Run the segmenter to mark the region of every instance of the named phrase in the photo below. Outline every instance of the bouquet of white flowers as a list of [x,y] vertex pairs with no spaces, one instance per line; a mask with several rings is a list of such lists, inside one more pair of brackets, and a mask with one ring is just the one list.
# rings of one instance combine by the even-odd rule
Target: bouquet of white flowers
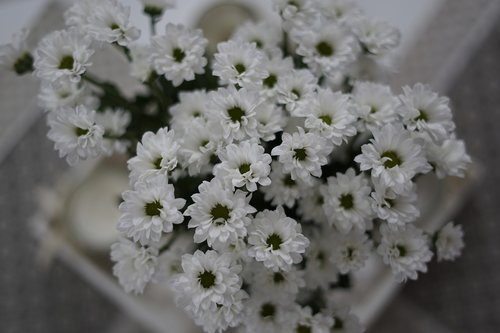
[[[65,12],[66,28],[46,35],[32,54],[25,45],[26,32],[17,36],[13,44],[1,47],[0,64],[21,74],[32,72],[42,80],[39,103],[47,111],[48,137],[71,166],[86,158],[115,154],[129,154],[130,189],[123,193],[118,224],[122,237],[110,250],[115,274],[127,292],[141,293],[149,282],[170,284],[178,302],[206,332],[219,332],[234,326],[245,332],[358,332],[363,329],[348,307],[331,296],[335,289],[349,287],[349,275],[363,267],[372,254],[379,255],[398,281],[417,278],[418,272],[424,272],[435,251],[438,260],[452,260],[460,254],[463,245],[461,228],[450,223],[432,235],[414,225],[418,215],[415,179],[422,174],[433,172],[439,178],[463,175],[470,161],[463,142],[456,138],[449,101],[422,84],[403,87],[401,95],[394,94],[389,86],[377,82],[390,70],[389,56],[400,40],[397,29],[368,17],[350,0],[274,0],[276,21],[243,23],[228,40],[218,44],[214,55],[206,54],[208,42],[202,31],[168,23],[163,33],[154,33],[155,24],[174,4],[168,0],[143,0],[145,13],[152,19],[152,37],[148,46],[134,42],[141,32],[129,23],[129,9],[115,0],[82,0]],[[101,80],[92,70],[92,55],[108,43],[118,48],[129,61],[130,74],[147,88],[131,98],[124,95],[114,83]]]

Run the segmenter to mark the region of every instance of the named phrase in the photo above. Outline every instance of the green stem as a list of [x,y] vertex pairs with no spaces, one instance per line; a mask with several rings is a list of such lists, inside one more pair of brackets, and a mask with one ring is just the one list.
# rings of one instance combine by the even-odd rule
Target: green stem
[[150,21],[151,35],[152,37],[156,35],[156,24],[158,21],[158,19],[154,16],[151,15],[150,17]]

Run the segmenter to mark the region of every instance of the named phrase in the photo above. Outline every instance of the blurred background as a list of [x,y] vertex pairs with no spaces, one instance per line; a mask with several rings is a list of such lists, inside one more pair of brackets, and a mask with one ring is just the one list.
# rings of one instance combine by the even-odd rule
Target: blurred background
[[[361,5],[368,13],[401,29],[403,38],[397,57],[398,69],[391,83],[398,93],[400,85],[427,82],[437,91],[451,98],[458,135],[465,140],[469,151],[483,175],[466,193],[467,198],[453,219],[464,227],[466,248],[462,257],[452,263],[430,264],[428,273],[420,276],[417,282],[407,282],[366,332],[434,332],[498,332],[500,325],[500,208],[498,201],[500,190],[500,129],[500,14],[500,0],[377,0],[361,0]],[[47,130],[44,118],[36,103],[38,84],[34,78],[25,77],[19,78],[10,73],[0,72],[0,332],[148,332],[90,282],[84,270],[72,269],[57,255],[60,249],[53,245],[48,247],[34,237],[31,222],[39,209],[37,199],[40,187],[53,188],[67,168],[66,162],[58,157],[46,135]],[[24,27],[32,28],[31,47],[47,32],[62,26],[62,11],[72,1],[14,0],[0,0],[0,45],[9,42],[12,34]],[[199,18],[201,5],[216,2],[211,0],[178,0],[185,9],[168,15],[167,20],[178,22]],[[122,0],[133,7],[132,21],[147,31],[147,19],[142,16],[138,0]]]

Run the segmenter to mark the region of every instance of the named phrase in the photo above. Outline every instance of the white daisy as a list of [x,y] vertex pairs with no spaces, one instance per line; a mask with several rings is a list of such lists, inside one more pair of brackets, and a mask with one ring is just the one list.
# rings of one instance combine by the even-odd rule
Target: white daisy
[[406,86],[403,87],[403,95],[399,96],[402,104],[398,111],[402,115],[404,123],[409,130],[422,134],[427,135],[434,141],[439,141],[447,138],[451,132],[455,129],[455,125],[452,119],[452,115],[448,98],[440,96],[431,90],[429,86],[418,83],[412,87]]
[[186,204],[186,200],[175,198],[174,193],[174,187],[168,183],[166,178],[161,175],[156,176],[136,182],[134,189],[123,192],[123,201],[118,208],[121,214],[118,222],[117,229],[143,245],[158,244],[164,232],[165,233],[172,232],[174,224],[181,224],[184,218],[179,210]]
[[3,68],[7,70],[11,70],[15,71],[19,75],[30,73],[33,69],[33,57],[30,52],[28,48],[26,40],[28,35],[28,29],[24,29],[19,32],[13,35],[11,43],[7,44],[0,45],[0,68]]
[[88,110],[84,105],[79,105],[75,108],[63,108],[49,114],[47,118],[47,122],[50,129],[47,135],[55,144],[55,149],[59,151],[59,157],[66,157],[68,164],[73,166],[81,160],[97,157],[102,151],[103,147],[103,142],[104,128],[96,123],[95,111]]
[[126,292],[142,293],[145,287],[152,279],[157,269],[158,263],[158,250],[155,246],[143,247],[125,238],[120,237],[119,241],[115,243],[111,246],[111,260],[115,262],[113,269],[113,273],[118,279],[120,283]]
[[322,232],[318,230],[309,237],[311,239],[311,243],[305,255],[306,257],[306,264],[305,273],[306,287],[310,290],[314,290],[318,288],[325,290],[329,289],[330,284],[337,282],[339,273],[337,268],[330,259],[332,250],[334,246],[330,232]]
[[283,80],[283,77],[290,73],[294,68],[293,60],[290,57],[284,58],[283,57],[281,50],[277,49],[264,59],[262,66],[268,73],[266,77],[262,81],[250,86],[253,89],[258,90],[259,94],[268,99],[274,102],[276,100],[277,92],[277,85],[278,81]]
[[273,141],[276,137],[276,133],[282,131],[286,124],[287,120],[284,112],[282,108],[274,105],[270,103],[263,103],[255,109],[256,113],[255,117],[257,121],[257,131],[260,138],[264,141]]
[[365,264],[369,258],[372,248],[372,243],[364,232],[355,229],[346,234],[339,234],[335,233],[331,243],[332,243],[333,247],[330,258],[342,274],[346,274],[361,269]]
[[366,54],[378,56],[383,55],[394,49],[399,45],[401,37],[399,30],[393,27],[386,22],[374,20],[368,17],[360,16],[355,20],[353,20],[353,26],[352,30],[358,39],[362,49]]
[[103,152],[108,155],[115,153],[121,154],[125,153],[129,145],[127,140],[122,139],[131,120],[130,114],[121,109],[111,110],[112,109],[107,109],[102,112],[96,114],[96,123],[104,128],[103,141]]
[[312,176],[320,177],[322,173],[321,166],[326,165],[328,154],[332,151],[333,147],[330,143],[321,137],[314,133],[305,133],[303,129],[299,127],[296,132],[291,134],[287,133],[282,133],[282,144],[272,149],[271,155],[275,156],[279,156],[279,162],[282,163],[284,171],[289,172],[293,180],[300,179],[309,184],[312,180]]
[[307,221],[318,224],[322,224],[327,221],[327,218],[323,208],[325,198],[323,196],[324,191],[320,191],[319,189],[327,186],[323,184],[318,180],[314,179],[311,187],[302,186],[301,193],[301,197],[298,202],[297,213],[301,216],[303,221]]
[[357,17],[361,14],[361,10],[356,2],[352,0],[317,0],[316,3],[321,13],[326,19],[335,21],[341,24],[350,24],[352,21],[352,19]]
[[255,43],[249,43],[237,40],[229,40],[229,41],[217,44],[217,52],[214,56],[213,70],[213,74],[219,78],[222,84],[226,84],[237,85],[241,87],[245,87],[260,82],[269,75],[262,66],[265,58],[262,52],[258,50]]
[[280,42],[281,44],[282,36],[281,29],[277,26],[269,22],[263,21],[257,23],[249,21],[249,22],[244,23],[236,29],[233,35],[232,39],[248,43],[255,43],[258,49],[262,50],[266,52],[272,52],[275,48],[279,47]]
[[292,1],[284,0],[273,0],[274,6],[283,20],[282,23],[282,28],[286,31],[292,33],[296,29],[304,29],[318,22],[319,14],[314,5],[314,1],[308,0],[296,0]]
[[45,80],[52,82],[62,78],[68,78],[74,82],[79,82],[82,75],[91,64],[89,60],[94,51],[90,49],[91,45],[91,39],[75,29],[63,30],[55,31],[45,36],[40,42],[35,52],[35,59],[34,64],[36,76]]
[[179,102],[168,109],[172,117],[170,122],[173,129],[175,129],[176,133],[183,136],[187,133],[191,134],[195,131],[191,131],[189,125],[193,119],[200,118],[206,120],[208,111],[207,105],[208,93],[204,90],[193,90],[195,91],[179,92]]
[[429,248],[427,237],[418,229],[412,225],[408,225],[405,229],[392,229],[383,224],[380,229],[382,237],[381,242],[377,249],[378,254],[381,255],[385,264],[390,265],[393,274],[398,282],[406,281],[408,278],[413,280],[417,279],[417,275],[419,271],[424,273],[428,270],[426,264],[432,259],[432,253]]
[[60,108],[68,107],[73,108],[80,104],[82,104],[91,109],[95,109],[99,106],[99,102],[98,98],[92,95],[89,88],[86,84],[73,82],[66,78],[53,82],[44,81],[42,82],[38,96],[39,105],[46,111],[54,111]]
[[333,319],[334,323],[330,330],[331,333],[360,333],[364,332],[364,328],[362,326],[358,317],[353,313],[348,305],[341,302],[330,302],[326,311]]
[[389,187],[397,193],[402,193],[411,185],[411,181],[416,174],[428,172],[430,169],[421,147],[411,136],[409,132],[400,125],[388,124],[379,129],[373,129],[373,139],[371,139],[369,144],[366,144],[361,147],[362,154],[355,157],[355,162],[359,163],[361,171],[371,170],[371,174],[373,178],[378,179],[383,186]]
[[297,116],[306,117],[305,123],[305,127],[319,134],[326,139],[331,141],[336,145],[340,145],[344,142],[348,142],[348,138],[356,134],[356,129],[353,125],[357,118],[353,114],[353,108],[348,96],[339,92],[333,92],[329,89],[319,89],[314,99],[312,99],[308,108],[301,109],[294,114]]
[[356,175],[354,168],[349,168],[345,174],[337,173],[335,177],[328,177],[328,187],[320,189],[325,199],[323,207],[330,223],[334,225],[343,234],[350,232],[353,227],[361,231],[367,230],[370,226],[372,212],[370,206],[369,196],[371,191],[368,180],[363,174]]
[[258,213],[249,228],[249,234],[248,238],[249,248],[249,255],[259,262],[263,262],[264,266],[275,271],[289,271],[292,264],[301,262],[302,258],[301,254],[304,253],[309,244],[309,240],[301,233],[301,226],[294,220],[286,216],[282,207],[279,207],[273,211],[266,210]]
[[128,161],[128,167],[130,171],[130,182],[132,185],[141,178],[161,174],[165,176],[170,175],[177,166],[178,162],[178,151],[180,147],[176,140],[174,131],[166,127],[158,130],[156,134],[152,132],[145,132],[141,141],[137,144],[136,155]]
[[270,170],[271,156],[264,153],[264,148],[254,140],[243,141],[238,144],[231,144],[219,151],[218,155],[221,162],[215,166],[213,171],[215,176],[219,178],[233,189],[236,188],[246,187],[248,191],[253,192],[257,190],[257,184],[263,186],[268,186],[271,182],[269,176]]
[[294,308],[294,315],[289,318],[294,322],[293,331],[299,333],[330,333],[330,328],[333,324],[333,319],[330,317],[320,312],[313,315],[312,310],[309,306],[303,307],[296,305]]
[[263,296],[268,295],[273,295],[273,298],[280,301],[284,304],[294,300],[296,296],[299,292],[299,288],[305,287],[305,283],[303,277],[303,271],[300,271],[292,267],[291,271],[274,271],[266,268],[261,265],[254,265],[252,271],[253,275],[252,276],[251,290],[253,295],[259,294]]
[[190,228],[196,228],[194,236],[194,242],[199,243],[206,241],[210,247],[216,243],[224,244],[229,243],[233,243],[247,235],[247,226],[252,222],[248,215],[253,213],[257,210],[249,205],[250,197],[244,192],[237,190],[234,194],[230,188],[226,188],[219,179],[215,178],[209,182],[205,181],[198,187],[199,193],[192,195],[193,204],[188,207],[184,214],[191,217],[188,226]]
[[426,147],[427,157],[433,168],[438,178],[443,178],[447,176],[465,177],[465,173],[469,165],[472,161],[469,155],[467,154],[464,142],[462,140],[458,140],[453,137],[449,139],[445,139],[442,143],[438,144],[427,142]]
[[311,102],[314,98],[314,92],[317,88],[317,79],[308,69],[302,69],[300,70],[292,70],[286,75],[278,77],[276,89],[277,93],[277,99],[278,103],[285,106],[287,111],[294,115],[302,110],[307,111]]
[[151,49],[149,45],[147,46],[134,44],[129,47],[130,51],[131,60],[130,65],[130,76],[142,82],[147,81],[151,76],[153,72],[152,64],[150,60]]
[[204,38],[201,29],[191,30],[181,25],[175,25],[170,23],[166,25],[165,35],[159,35],[152,38],[151,43],[151,60],[157,73],[165,76],[167,80],[171,81],[174,86],[178,86],[185,81],[190,81],[195,79],[195,74],[202,74],[207,63],[207,59],[204,57],[205,49],[209,41]]
[[438,261],[447,260],[452,261],[461,255],[461,252],[465,245],[463,239],[464,234],[460,225],[454,225],[453,222],[449,222],[440,230],[437,233],[434,240],[436,248],[437,256]]
[[259,189],[265,194],[265,200],[270,201],[275,206],[279,206],[284,205],[290,208],[293,207],[296,201],[301,195],[302,181],[299,179],[296,180],[292,179],[291,174],[284,171],[282,164],[274,160],[271,165],[271,171],[270,175],[271,181],[271,185]]
[[289,305],[275,298],[274,295],[268,293],[264,294],[253,295],[245,305],[246,311],[244,322],[243,332],[252,333],[256,332],[263,333],[273,333],[290,331],[292,327],[289,322],[289,317],[291,314]]

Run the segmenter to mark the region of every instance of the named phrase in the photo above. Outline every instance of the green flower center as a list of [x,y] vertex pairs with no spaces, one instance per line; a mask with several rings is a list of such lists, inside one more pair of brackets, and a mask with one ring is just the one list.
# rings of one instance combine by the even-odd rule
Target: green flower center
[[272,247],[273,250],[279,250],[283,242],[281,236],[275,233],[272,234],[267,237],[266,241],[267,245],[271,247]]
[[219,222],[221,218],[223,221],[227,221],[230,217],[230,209],[226,206],[219,203],[218,203],[211,209],[210,214],[215,222],[216,220],[216,224],[223,224],[223,222]]
[[319,120],[320,118],[325,124],[330,125],[332,124],[332,120],[331,116],[327,115],[321,115],[323,116],[319,116]]
[[158,216],[160,215],[160,211],[163,207],[159,201],[154,201],[150,203],[147,203],[144,208],[145,212],[146,215],[151,217]]
[[258,39],[255,39],[251,41],[254,42],[256,44],[257,48],[262,49],[263,45],[263,42],[262,41]]
[[250,171],[250,166],[252,166],[248,163],[245,163],[241,165],[240,164],[239,171],[242,174],[244,174]]
[[13,66],[14,69],[17,74],[21,75],[25,73],[29,72],[33,70],[33,58],[31,54],[27,52],[23,54],[16,60],[16,61]]
[[161,16],[163,11],[161,10],[163,9],[153,5],[145,5],[144,9],[144,13],[150,16],[155,17]]
[[186,55],[185,54],[180,48],[174,48],[172,56],[173,56],[175,61],[179,63],[184,59]]
[[311,327],[307,325],[299,324],[296,329],[296,333],[312,333],[312,331]]
[[246,68],[244,64],[240,63],[239,63],[234,66],[234,67],[239,74],[241,74],[245,72],[246,70]]
[[233,122],[240,122],[245,115],[245,111],[241,108],[237,106],[235,106],[227,110],[228,114],[230,118]]
[[289,174],[285,176],[282,181],[285,186],[290,187],[294,187],[296,184],[296,182],[292,179],[290,174]]
[[161,169],[162,167],[161,168],[162,157],[158,157],[153,163],[153,164],[157,170]]
[[88,129],[85,129],[77,127],[75,129],[75,133],[78,137],[86,135],[89,132]]
[[400,257],[405,257],[407,254],[407,249],[402,245],[398,244],[395,246],[399,253]]
[[334,49],[331,44],[324,41],[322,41],[316,45],[316,49],[319,54],[320,55],[324,57],[328,57],[333,55],[334,51]]
[[282,273],[278,272],[277,272],[273,274],[273,281],[275,284],[279,284],[285,281],[285,278]]
[[393,168],[393,167],[401,165],[402,162],[399,156],[396,152],[391,150],[392,151],[387,151],[382,154],[381,155],[382,158],[387,158],[384,163],[384,167],[387,169]]
[[62,58],[59,65],[59,69],[66,69],[70,70],[73,69],[74,63],[74,58],[70,55],[66,55],[62,57]]
[[295,88],[291,90],[292,93],[297,96],[297,99],[300,99],[301,95],[300,91],[297,89]]
[[344,321],[338,317],[334,317],[334,324],[333,329],[338,330],[340,330],[344,328]]
[[214,286],[215,284],[216,276],[210,271],[204,271],[204,272],[198,274],[198,280],[201,285],[204,289],[208,289]]
[[300,161],[302,161],[306,160],[307,156],[307,153],[305,148],[296,148],[298,149],[294,149],[294,158]]
[[341,195],[340,200],[339,198],[341,207],[345,209],[346,210],[352,209],[354,206],[353,198],[352,194],[348,193],[349,194],[345,194]]
[[269,88],[273,88],[277,82],[277,78],[274,74],[270,74],[267,78],[263,80],[263,84],[267,87]]
[[264,303],[262,305],[259,313],[261,317],[265,318],[274,317],[276,310],[275,306],[273,304],[269,303]]
[[113,22],[110,26],[110,29],[114,30],[116,29],[120,29],[119,25],[117,23]]
[[427,114],[424,110],[418,109],[419,113],[419,115],[413,120],[418,121],[420,120],[421,121],[427,122],[429,119]]

